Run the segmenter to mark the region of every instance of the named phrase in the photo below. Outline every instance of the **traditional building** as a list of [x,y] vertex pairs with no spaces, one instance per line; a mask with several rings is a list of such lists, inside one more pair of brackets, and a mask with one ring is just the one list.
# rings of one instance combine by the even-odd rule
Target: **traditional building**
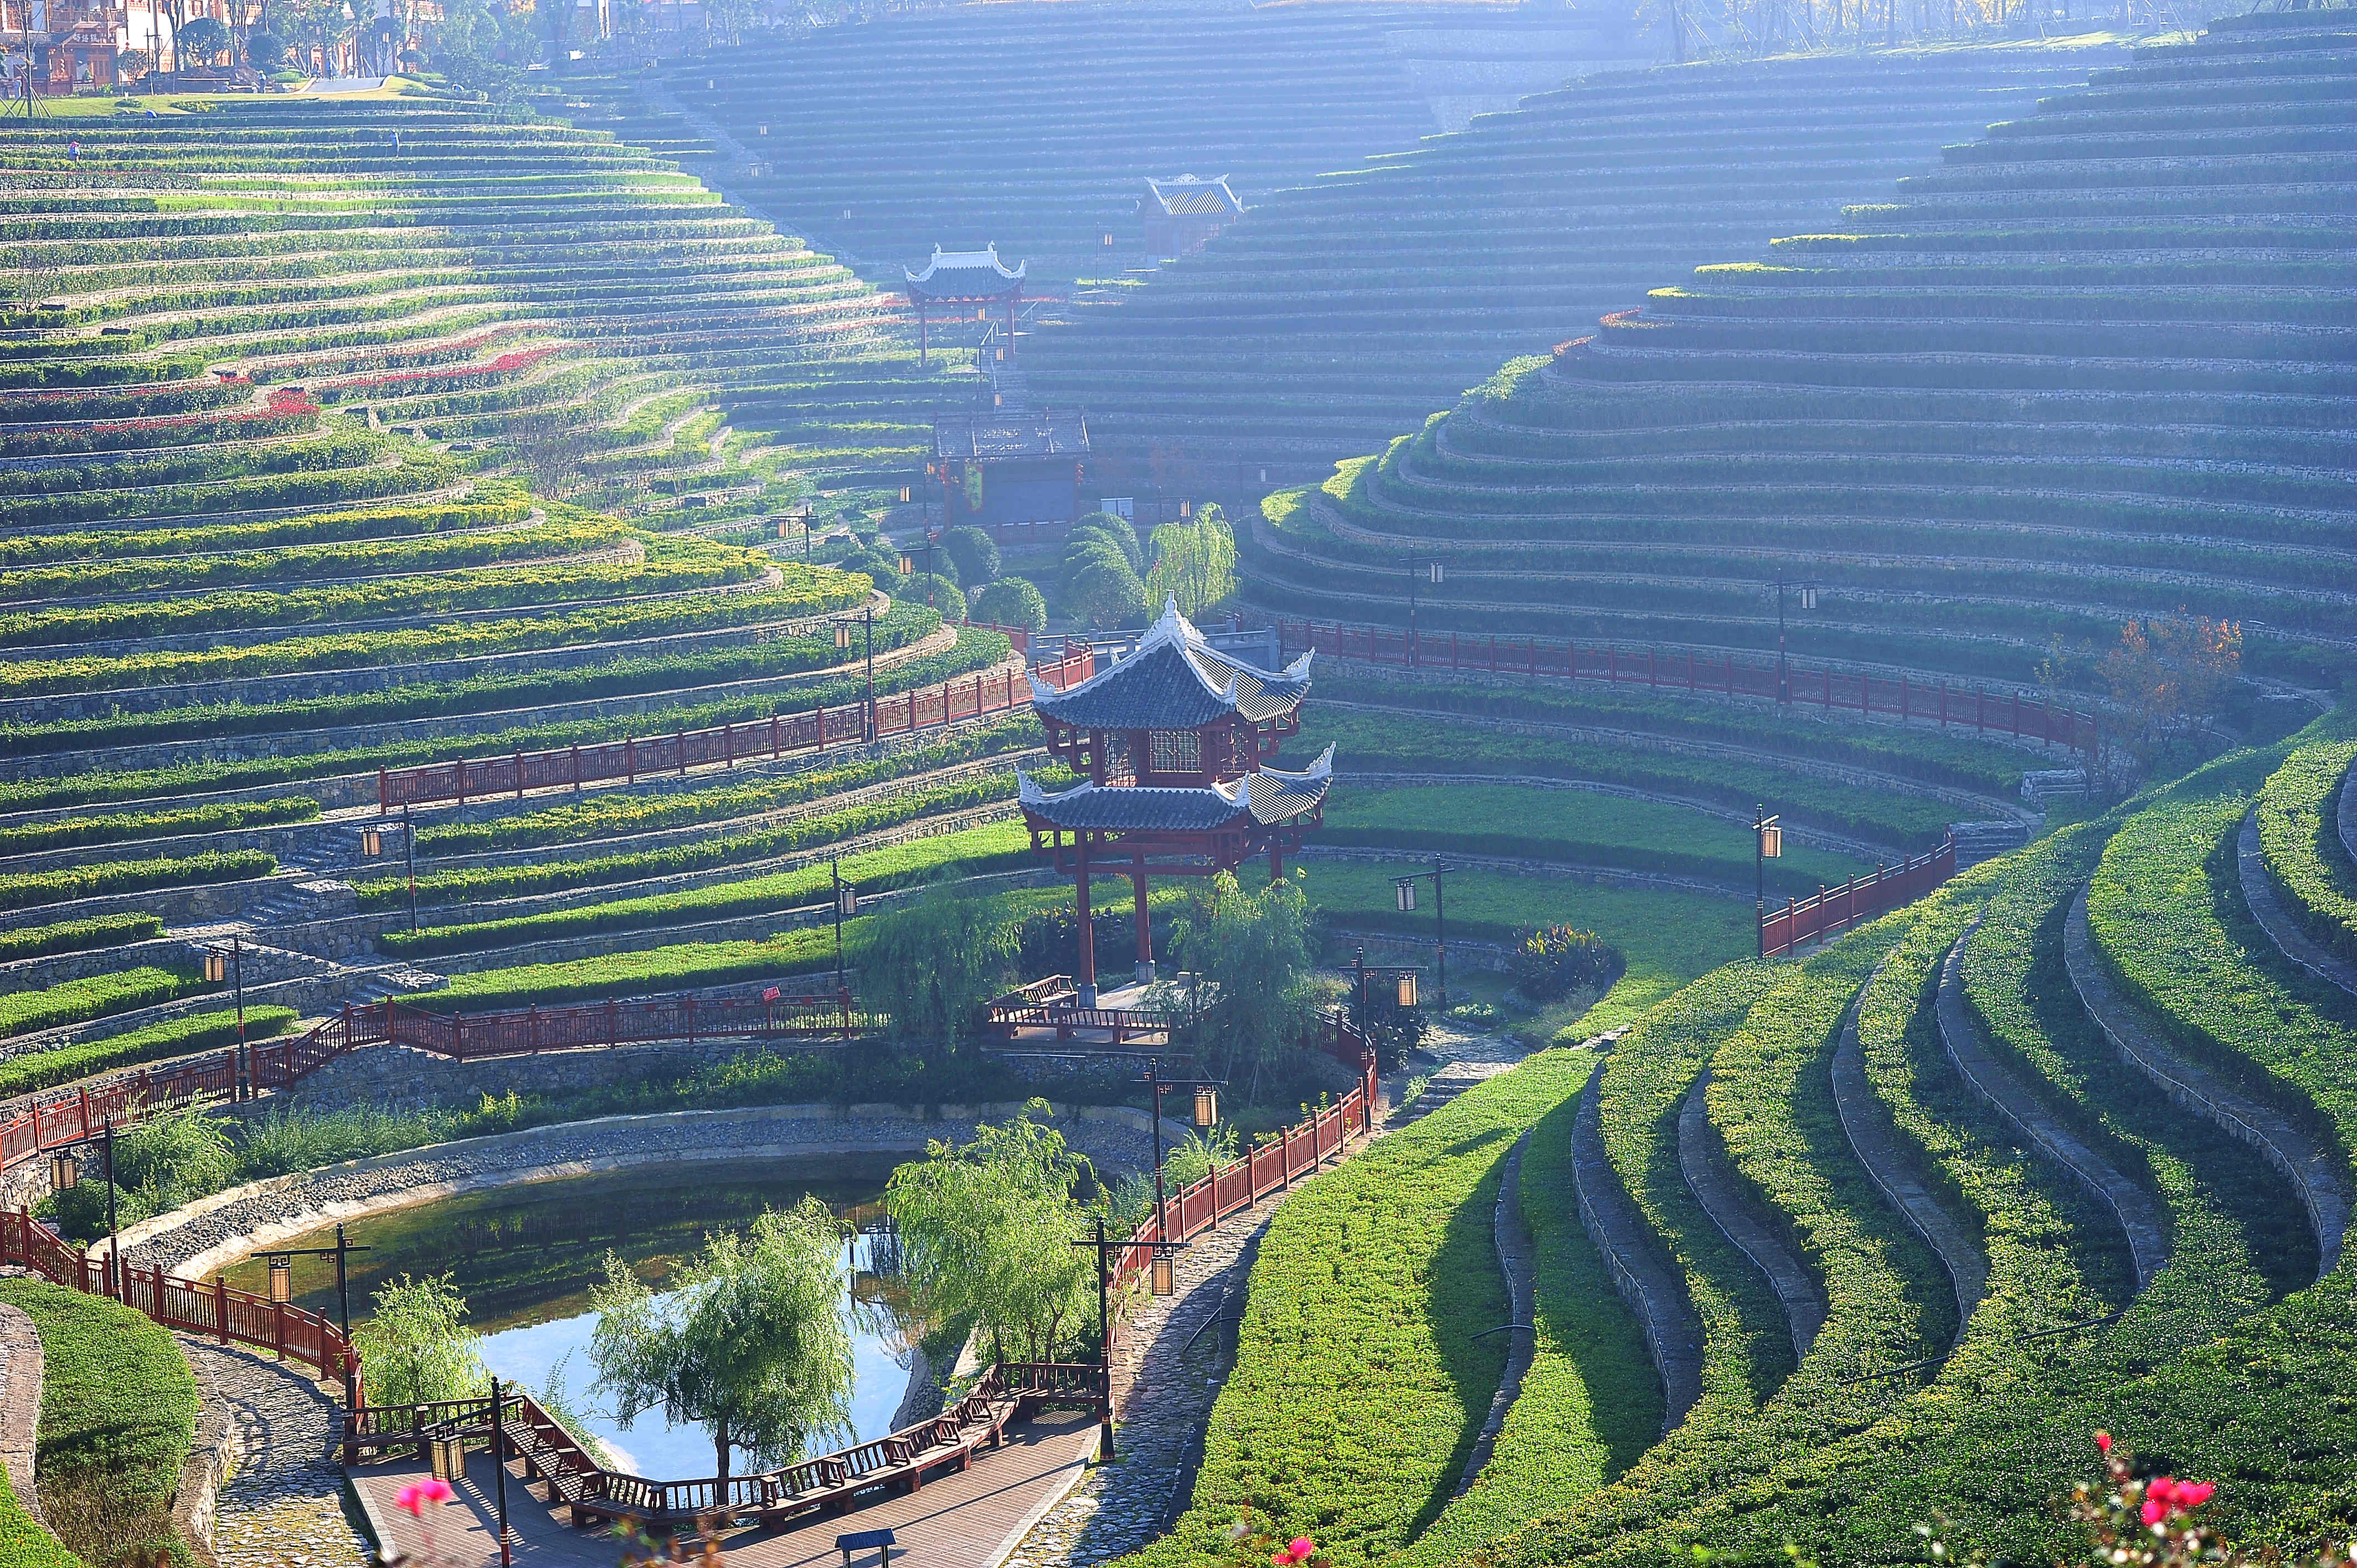
[[907,296],[920,321],[920,366],[929,362],[929,319],[946,312],[946,318],[962,318],[967,307],[973,307],[974,320],[985,319],[994,306],[1003,309],[1007,349],[1010,354],[1028,262],[1007,268],[998,257],[994,242],[978,252],[944,252],[937,245],[922,273],[904,268]]
[[945,417],[935,421],[928,477],[942,485],[942,527],[982,526],[1003,545],[1019,546],[1057,542],[1081,514],[1081,491],[1090,445],[1085,419],[1081,413],[1039,411]]
[[1319,825],[1331,775],[1332,747],[1300,772],[1269,767],[1284,740],[1298,732],[1298,710],[1308,691],[1309,653],[1279,672],[1255,668],[1211,648],[1171,601],[1132,653],[1089,679],[1061,691],[1033,680],[1034,704],[1051,753],[1082,777],[1082,783],[1053,794],[1018,769],[1018,797],[1035,853],[1049,855],[1057,871],[1073,875],[1082,938],[1076,983],[1082,1008],[1097,1006],[1097,982],[1090,930],[1091,881],[1094,875],[1124,876],[1131,881],[1136,924],[1136,980],[1154,979],[1147,891],[1150,876],[1209,876],[1266,853],[1273,880],[1282,877],[1284,858]]
[[1146,180],[1146,189],[1138,205],[1147,256],[1168,259],[1189,254],[1200,249],[1243,212],[1243,205],[1227,185],[1227,176],[1208,180],[1189,175]]

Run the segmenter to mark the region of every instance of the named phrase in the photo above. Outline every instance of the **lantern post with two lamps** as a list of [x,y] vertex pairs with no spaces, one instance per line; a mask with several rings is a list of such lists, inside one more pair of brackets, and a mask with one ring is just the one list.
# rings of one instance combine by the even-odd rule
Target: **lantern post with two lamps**
[[1430,586],[1441,586],[1446,581],[1445,564],[1437,559],[1418,559],[1411,562],[1408,567],[1409,598],[1408,633],[1406,653],[1407,663],[1412,668],[1420,667],[1419,647],[1417,628],[1417,587],[1420,579]]
[[1805,612],[1813,612],[1816,607],[1817,586],[1813,582],[1804,581],[1789,585],[1781,571],[1776,579],[1778,618],[1778,654],[1777,658],[1778,702],[1788,704],[1792,700],[1786,650],[1786,599],[1789,587],[1797,600],[1799,608]]
[[1759,957],[1765,958],[1765,925],[1764,864],[1766,859],[1781,857],[1782,835],[1780,815],[1765,814],[1763,805],[1756,804],[1753,829],[1755,836],[1755,879],[1756,925],[1758,931]]
[[203,976],[208,984],[220,984],[227,978],[232,983],[236,1015],[236,1036],[232,1057],[232,1099],[243,1098],[252,1099],[255,1092],[250,1048],[246,1039],[242,973],[242,937],[232,933],[230,950],[226,952],[216,947],[206,948],[203,957]]
[[114,1181],[113,1120],[111,1115],[103,1119],[102,1133],[95,1139],[87,1136],[59,1147],[52,1155],[49,1167],[50,1184],[54,1195],[72,1191],[79,1186],[81,1160],[76,1150],[81,1144],[94,1142],[101,1143],[108,1186],[107,1196],[108,1244],[106,1288],[101,1293],[120,1300],[123,1293],[119,1257],[119,1220],[117,1206],[118,1188]]
[[1156,1297],[1175,1294],[1175,1269],[1168,1250],[1169,1232],[1165,1192],[1164,1155],[1161,1134],[1163,1094],[1174,1089],[1192,1095],[1192,1123],[1199,1134],[1207,1134],[1217,1122],[1219,1082],[1211,1080],[1167,1080],[1159,1077],[1158,1058],[1149,1058],[1142,1081],[1149,1090],[1152,1100],[1150,1116],[1155,1190],[1156,1247],[1150,1268],[1150,1291]]
[[[1136,1244],[1133,1240],[1108,1238],[1103,1215],[1094,1218],[1094,1237],[1072,1240],[1072,1247],[1094,1250],[1097,1263],[1100,1338],[1098,1405],[1100,1419],[1100,1462],[1111,1462],[1115,1456],[1113,1418],[1111,1346],[1111,1303],[1114,1259]],[[1163,1242],[1155,1247],[1156,1283],[1171,1283],[1170,1275],[1160,1272],[1167,1264],[1167,1253],[1186,1244]]]
[[267,1253],[267,1295],[274,1305],[285,1305],[292,1302],[292,1266],[295,1257],[331,1259],[335,1265],[339,1331],[349,1345],[350,1337],[348,1259],[371,1251],[367,1246],[355,1246],[349,1243],[343,1223],[337,1223],[335,1245],[327,1247],[271,1249]]
[[[925,531],[923,544],[925,573],[927,576],[927,603],[930,607],[935,606],[935,582],[933,569],[933,554],[938,537],[937,532],[928,527]],[[915,564],[909,549],[904,547],[899,554],[899,568],[904,578],[910,574]],[[904,488],[902,499],[908,499],[908,490]]]
[[[876,738],[877,731],[873,654],[874,609],[872,604],[862,610],[861,617],[865,630],[866,683],[866,695],[863,739],[872,743]],[[851,622],[845,618],[833,622],[834,645],[837,652],[848,652],[851,645]]]
[[[1414,913],[1417,907],[1417,883],[1429,879],[1433,887],[1436,919],[1436,1004],[1447,1005],[1444,875],[1463,869],[1445,863],[1436,856],[1429,870],[1394,878],[1396,909],[1402,913]],[[1399,1002],[1404,1008],[1418,1005],[1414,972],[1403,972],[1399,986]]]
[[832,903],[835,941],[834,976],[839,988],[843,982],[845,962],[844,921],[857,913],[857,897],[856,887],[840,877],[839,859],[831,859],[830,865],[833,890]]

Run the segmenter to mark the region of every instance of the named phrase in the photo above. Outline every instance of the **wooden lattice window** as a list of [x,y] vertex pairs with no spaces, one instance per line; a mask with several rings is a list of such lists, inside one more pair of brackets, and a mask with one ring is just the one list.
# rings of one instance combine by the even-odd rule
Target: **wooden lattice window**
[[1157,730],[1150,732],[1151,771],[1157,774],[1200,774],[1201,770],[1200,736],[1193,730]]

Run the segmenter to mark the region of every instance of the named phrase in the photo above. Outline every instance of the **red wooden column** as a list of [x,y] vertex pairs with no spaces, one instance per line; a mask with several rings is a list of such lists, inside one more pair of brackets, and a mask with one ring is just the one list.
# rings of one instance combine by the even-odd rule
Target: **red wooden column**
[[1076,967],[1076,983],[1079,993],[1079,1004],[1086,1009],[1097,1006],[1095,962],[1091,922],[1089,836],[1084,829],[1075,834],[1077,852],[1076,904],[1079,948]]
[[1136,982],[1141,984],[1150,983],[1155,978],[1154,961],[1150,939],[1148,885],[1145,857],[1141,852],[1135,859],[1132,877],[1136,940]]

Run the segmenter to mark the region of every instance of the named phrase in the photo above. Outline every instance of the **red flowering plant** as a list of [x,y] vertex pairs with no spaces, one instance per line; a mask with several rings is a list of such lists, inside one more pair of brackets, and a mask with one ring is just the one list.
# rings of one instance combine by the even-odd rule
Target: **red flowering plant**
[[1243,1568],[1257,1568],[1264,1559],[1273,1568],[1333,1568],[1331,1564],[1307,1534],[1280,1539],[1268,1530],[1257,1528],[1250,1510],[1241,1510],[1224,1537]]

